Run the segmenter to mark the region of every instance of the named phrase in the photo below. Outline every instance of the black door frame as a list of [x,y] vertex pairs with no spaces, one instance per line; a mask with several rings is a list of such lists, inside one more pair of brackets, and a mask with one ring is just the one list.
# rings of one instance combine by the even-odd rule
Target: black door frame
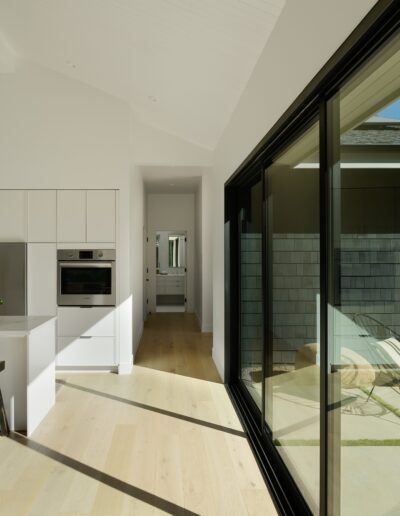
[[[332,170],[330,130],[332,121],[331,99],[351,76],[391,37],[400,30],[400,2],[396,0],[380,0],[327,63],[250,154],[225,184],[225,381],[227,389],[247,433],[255,456],[280,513],[297,515],[310,514],[308,506],[275,447],[264,423],[264,414],[260,413],[250,395],[238,380],[238,360],[239,340],[237,328],[239,313],[237,213],[239,189],[261,172],[263,178],[265,168],[273,162],[274,158],[296,139],[313,118],[318,117],[320,126],[320,252],[321,310],[320,314],[321,336],[321,372],[320,387],[321,413],[320,426],[321,430],[320,453],[320,515],[331,514],[331,491],[328,487],[328,381],[328,367],[327,346],[328,340],[327,307],[332,260],[331,233],[331,190]],[[263,281],[264,316],[264,335],[268,335],[268,294]],[[263,240],[266,233],[266,201],[264,192],[263,213]],[[263,275],[267,272],[268,264],[263,241]]]

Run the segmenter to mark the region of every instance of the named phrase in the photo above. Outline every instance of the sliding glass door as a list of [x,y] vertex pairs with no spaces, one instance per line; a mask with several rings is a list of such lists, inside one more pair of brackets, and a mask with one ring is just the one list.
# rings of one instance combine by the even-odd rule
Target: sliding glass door
[[320,389],[320,320],[319,315],[320,293],[320,251],[319,160],[319,125],[316,121],[307,131],[266,169],[267,235],[267,252],[268,273],[265,279],[269,297],[269,337],[267,343],[265,371],[265,420],[277,449],[312,510],[318,514],[319,487]]
[[239,266],[239,314],[240,364],[240,378],[248,392],[258,407],[261,408],[262,398],[262,368],[263,346],[263,307],[262,284],[262,213],[263,195],[261,179],[256,179],[256,181],[243,187],[240,192],[238,222]]
[[330,443],[330,506],[333,514],[371,516],[400,514],[399,480],[400,450],[400,99],[400,38],[397,37],[372,59],[330,102],[332,135],[331,192],[332,206],[331,235],[332,261],[329,300],[329,336],[328,340],[330,388],[329,406],[333,408],[329,413]]
[[386,516],[400,514],[399,480],[400,446],[400,14],[390,36],[383,30],[369,52],[361,45],[362,65],[358,62],[349,70],[347,61],[342,61],[343,73],[340,79],[329,77],[289,121],[289,129],[283,126],[247,162],[241,178],[239,173],[227,185],[228,202],[227,216],[230,252],[228,293],[230,341],[226,345],[232,356],[230,387],[265,474],[281,498],[280,512],[336,516]]

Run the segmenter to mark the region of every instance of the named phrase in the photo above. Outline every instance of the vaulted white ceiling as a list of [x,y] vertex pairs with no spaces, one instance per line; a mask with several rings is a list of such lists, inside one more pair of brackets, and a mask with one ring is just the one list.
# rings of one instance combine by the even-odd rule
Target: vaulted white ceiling
[[215,147],[240,97],[284,5],[285,0],[0,0],[0,29],[19,55],[91,85],[128,102],[138,118],[154,126],[210,149]]

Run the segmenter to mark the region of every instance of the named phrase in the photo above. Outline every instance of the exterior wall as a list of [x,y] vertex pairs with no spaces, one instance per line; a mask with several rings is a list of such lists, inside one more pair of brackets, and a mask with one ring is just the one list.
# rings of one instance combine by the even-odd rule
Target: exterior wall
[[273,358],[275,370],[281,368],[285,370],[292,368],[295,362],[296,351],[305,344],[319,341],[317,334],[318,329],[317,316],[317,305],[320,281],[320,271],[319,234],[274,234],[272,243],[273,251],[273,289],[272,293],[274,334],[273,347]]
[[263,315],[262,294],[262,235],[257,233],[253,234],[249,233],[245,233],[241,235],[241,284],[240,288],[241,296],[241,363],[242,369],[255,370],[259,370],[262,362]]
[[[400,335],[400,234],[346,234],[341,237],[341,313],[335,310],[335,343],[337,348],[346,347],[358,352],[371,363],[376,363],[376,355],[371,355],[372,349],[361,335],[365,334],[363,325],[367,324],[367,330],[374,335],[382,334],[382,340],[390,336],[381,325],[388,326]],[[354,315],[367,314],[378,322],[368,318],[354,321]]]

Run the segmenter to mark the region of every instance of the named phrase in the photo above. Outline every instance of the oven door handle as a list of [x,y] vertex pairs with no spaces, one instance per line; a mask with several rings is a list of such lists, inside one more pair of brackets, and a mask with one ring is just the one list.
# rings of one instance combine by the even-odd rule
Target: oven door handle
[[96,262],[89,262],[91,263],[85,262],[59,262],[59,266],[62,268],[112,268],[113,263],[111,262],[106,262],[102,263]]

